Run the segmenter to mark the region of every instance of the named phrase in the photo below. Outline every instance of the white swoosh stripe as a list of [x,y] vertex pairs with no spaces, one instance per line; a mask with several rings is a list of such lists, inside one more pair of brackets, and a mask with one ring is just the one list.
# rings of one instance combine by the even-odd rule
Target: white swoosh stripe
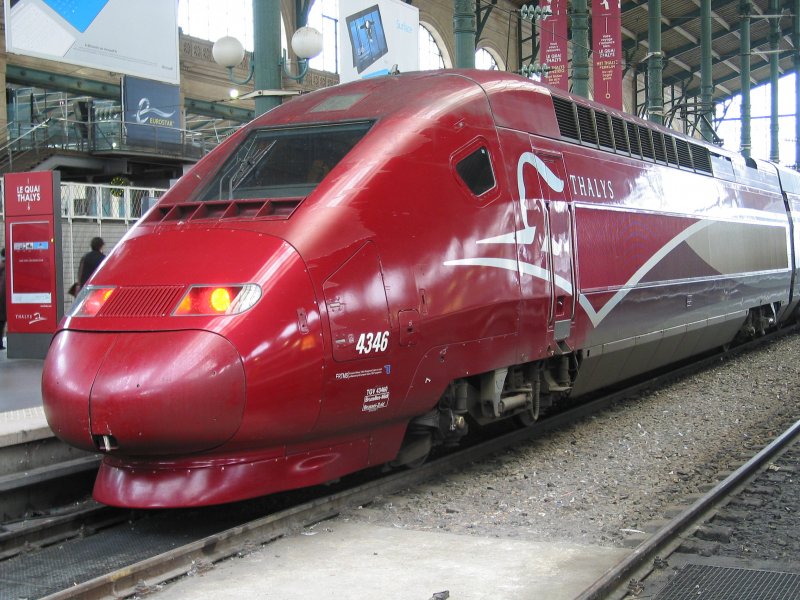
[[[518,231],[476,241],[477,244],[517,244],[528,245],[534,241],[536,228],[529,225],[527,220],[526,191],[523,175],[523,169],[526,164],[532,165],[550,188],[559,193],[563,191],[565,184],[538,156],[531,152],[525,152],[520,155],[517,167],[517,177],[521,217],[524,227]],[[711,221],[699,221],[682,231],[651,256],[609,300],[599,311],[595,310],[585,295],[579,294],[579,303],[586,313],[595,329],[605,318],[658,263],[677,246],[695,234],[710,225]],[[444,266],[481,266],[515,271],[521,275],[529,275],[546,282],[550,282],[550,272],[538,266],[512,259],[478,258],[452,260],[444,262]],[[555,274],[554,279],[555,286],[562,289],[567,295],[573,295],[573,283]]]
[[622,289],[618,290],[598,312],[593,308],[584,294],[580,295],[579,302],[595,327],[623,300],[642,279],[650,271],[671,251],[694,234],[711,225],[711,221],[699,221],[681,232],[668,242],[640,267],[624,285]]
[[548,186],[558,193],[563,191],[565,182],[556,175],[540,158],[531,152],[525,152],[519,157],[517,171],[520,212],[524,227],[514,232],[476,241],[477,244],[513,244],[517,243],[527,245],[533,243],[535,237],[536,227],[528,225],[526,201],[528,198],[523,176],[523,170],[526,163],[533,166]]
[[[597,327],[606,317],[662,259],[680,244],[695,234],[711,225],[711,221],[699,221],[681,232],[668,242],[648,259],[599,311],[595,310],[585,295],[580,294],[579,302],[594,326]],[[444,266],[480,266],[504,269],[518,272],[522,275],[529,275],[546,282],[550,282],[550,275],[549,271],[538,266],[510,259],[492,258],[479,258],[453,260],[444,262]],[[571,283],[562,277],[555,275],[555,285],[569,295],[573,295],[573,289]]]
[[525,152],[520,157],[518,164],[518,189],[520,193],[520,198],[524,197],[524,182],[522,174],[524,164],[531,164],[540,175],[547,185],[557,193],[561,193],[564,188],[565,182],[561,179],[537,156],[531,152]]
[[481,266],[497,268],[518,272],[519,270],[519,262],[513,259],[489,258],[479,258],[465,259],[461,259],[446,261],[442,265],[449,266]]
[[[510,259],[492,258],[474,258],[472,259],[463,259],[447,261],[443,263],[446,266],[483,266],[503,269],[518,272],[522,275],[529,275],[549,283],[550,279],[550,274],[547,270],[535,265]],[[556,275],[555,280],[555,285],[563,290],[567,294],[571,296],[573,292],[571,283],[562,277]]]

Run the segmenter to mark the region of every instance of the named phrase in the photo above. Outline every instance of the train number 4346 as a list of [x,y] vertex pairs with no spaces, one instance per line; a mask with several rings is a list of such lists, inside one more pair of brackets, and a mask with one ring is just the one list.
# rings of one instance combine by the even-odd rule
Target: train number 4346
[[361,333],[356,345],[356,351],[360,354],[367,354],[387,351],[389,340],[389,331],[378,332]]

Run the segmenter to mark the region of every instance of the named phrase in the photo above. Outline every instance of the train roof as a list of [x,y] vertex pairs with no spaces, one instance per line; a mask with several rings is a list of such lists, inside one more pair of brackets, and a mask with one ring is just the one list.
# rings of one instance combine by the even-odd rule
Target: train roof
[[417,72],[372,78],[326,88],[301,96],[270,111],[251,123],[250,127],[305,125],[319,123],[367,120],[378,121],[387,118],[430,120],[446,115],[464,115],[469,99],[486,98],[496,125],[555,139],[581,147],[588,147],[653,162],[657,162],[739,182],[779,189],[779,173],[771,162],[745,158],[741,155],[630,114],[511,73],[496,70],[447,70]]
[[554,118],[548,118],[546,111],[552,113],[553,109],[551,98],[556,97],[591,109],[596,112],[625,120],[661,133],[683,138],[696,145],[700,145],[719,155],[735,160],[741,155],[636,116],[511,73],[492,70],[463,69],[415,72],[367,79],[326,88],[301,96],[270,111],[254,122],[254,126],[283,125],[348,119],[378,119],[400,111],[409,116],[415,112],[423,116],[442,112],[463,102],[465,93],[483,91],[488,98],[498,125],[515,128],[550,137],[563,137]]

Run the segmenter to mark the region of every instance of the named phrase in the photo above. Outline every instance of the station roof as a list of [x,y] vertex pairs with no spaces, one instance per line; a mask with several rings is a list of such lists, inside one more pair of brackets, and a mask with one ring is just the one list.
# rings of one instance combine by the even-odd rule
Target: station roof
[[[701,0],[662,0],[662,51],[664,55],[663,83],[665,87],[672,85],[684,88],[687,96],[700,95],[701,48]],[[724,100],[738,94],[741,90],[740,21],[740,0],[712,0],[712,57],[715,100]],[[644,0],[623,0],[621,5],[623,50],[628,67],[641,63],[638,69],[646,69],[646,57],[648,53],[648,2]],[[769,81],[770,36],[769,0],[752,0],[751,21],[751,82],[753,86]],[[794,0],[780,0],[779,5],[780,20],[779,67],[781,76],[794,70],[792,36]]]
[[[662,0],[661,30],[664,59],[663,87],[675,86],[680,91],[676,95],[699,96],[701,64],[701,0]],[[740,93],[741,87],[740,75],[741,71],[740,42],[741,0],[712,0],[712,66],[714,85],[714,100],[723,101]],[[621,0],[623,50],[626,69],[636,68],[641,73],[647,70],[648,42],[648,0]],[[752,0],[751,19],[751,86],[769,82],[770,41],[769,0]],[[793,71],[793,47],[791,42],[794,0],[779,0],[780,20],[779,67],[781,76]],[[533,0],[512,0],[520,7]]]

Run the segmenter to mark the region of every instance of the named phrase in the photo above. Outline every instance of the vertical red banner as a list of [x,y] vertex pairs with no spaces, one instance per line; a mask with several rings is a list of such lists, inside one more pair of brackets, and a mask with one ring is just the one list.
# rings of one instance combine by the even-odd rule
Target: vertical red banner
[[544,82],[557,88],[567,91],[569,90],[567,44],[567,29],[568,23],[567,0],[547,0],[539,6],[549,6],[552,12],[551,16],[539,22],[540,63],[550,68],[543,77]]
[[622,93],[622,55],[621,32],[621,15],[620,0],[596,0],[592,4],[592,19],[594,64],[593,71],[594,93],[594,100],[616,109],[623,110]]

